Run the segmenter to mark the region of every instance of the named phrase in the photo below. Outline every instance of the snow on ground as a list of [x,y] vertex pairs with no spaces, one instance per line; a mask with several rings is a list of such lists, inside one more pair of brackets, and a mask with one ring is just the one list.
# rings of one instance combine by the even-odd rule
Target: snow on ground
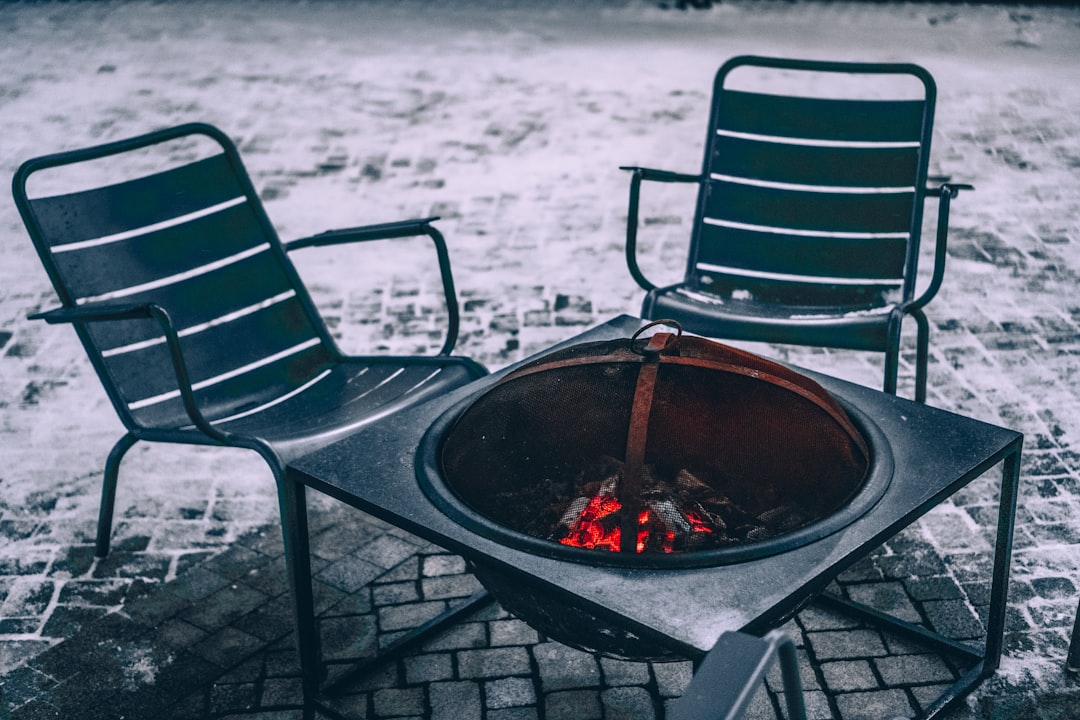
[[[955,203],[948,280],[930,312],[946,342],[935,344],[930,403],[1025,430],[1038,463],[1057,462],[1064,495],[1026,495],[1026,514],[1066,513],[1078,531],[1075,503],[1080,403],[1077,398],[1077,274],[1080,269],[1080,63],[1080,11],[1067,7],[931,4],[729,2],[705,12],[677,12],[649,2],[246,2],[137,2],[5,4],[0,12],[0,174],[11,175],[23,159],[193,120],[215,123],[234,138],[284,239],[341,226],[441,214],[465,311],[460,351],[497,368],[575,331],[550,320],[554,309],[579,308],[586,320],[636,310],[640,296],[621,260],[627,179],[617,166],[636,164],[693,172],[699,161],[712,75],[723,60],[741,53],[816,58],[919,62],[935,75],[940,93],[931,172],[978,185]],[[6,461],[0,471],[0,519],[12,528],[52,524],[46,541],[15,542],[14,553],[49,552],[86,536],[95,514],[100,465],[119,428],[70,331],[30,324],[24,317],[55,302],[10,199],[0,199],[0,323],[5,369],[0,378],[0,420]],[[133,453],[122,482],[122,522],[146,528],[165,551],[194,531],[176,517],[196,518],[208,548],[273,518],[272,487],[255,461],[236,470],[235,456],[155,448]],[[429,298],[434,288],[407,279],[423,244],[401,254],[302,257],[299,264],[346,344],[414,350],[437,346],[438,340],[388,334],[384,322],[394,313],[354,288],[367,280],[383,287],[383,297]],[[678,277],[692,196],[677,188],[649,188],[645,270],[661,280]],[[1080,577],[1075,545],[1039,542],[1018,542],[1016,575],[1027,580],[1046,574]],[[834,373],[876,385],[877,361],[830,353]],[[1064,633],[1070,618],[1038,619],[1022,608],[1040,632]],[[1006,660],[1007,672],[1028,673],[1037,657],[1020,653]],[[786,351],[793,361],[822,362],[820,352]],[[174,485],[154,486],[151,470],[165,470]],[[170,574],[183,566],[176,550]]]

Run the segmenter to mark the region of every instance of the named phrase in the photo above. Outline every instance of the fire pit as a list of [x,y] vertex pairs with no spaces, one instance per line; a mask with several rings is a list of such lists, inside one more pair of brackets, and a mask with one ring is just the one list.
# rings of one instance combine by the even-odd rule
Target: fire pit
[[[582,563],[644,569],[690,568],[741,562],[781,553],[834,533],[862,515],[878,501],[891,480],[890,464],[875,464],[873,424],[851,408],[844,408],[817,383],[777,363],[701,338],[663,331],[642,339],[640,330],[633,338],[575,345],[518,368],[483,394],[450,409],[427,432],[419,452],[430,459],[419,477],[426,494],[444,513],[475,532],[532,553]],[[667,653],[565,607],[561,602],[489,566],[475,567],[478,578],[512,612],[552,637],[588,650],[621,657],[664,659]]]
[[[844,412],[868,451],[868,466],[860,487],[831,515],[768,539],[728,547],[676,552],[627,553],[573,547],[508,528],[470,507],[447,477],[451,435],[488,394],[501,393],[508,377],[528,362],[396,414],[392,420],[359,428],[347,437],[290,460],[285,490],[313,488],[474,562],[481,577],[507,609],[561,642],[623,657],[650,657],[653,651],[685,659],[701,659],[724,633],[735,629],[758,635],[778,626],[801,605],[813,599],[868,625],[972,667],[926,706],[928,717],[939,717],[995,671],[1000,662],[1023,439],[1019,433],[823,375],[810,374]],[[996,535],[983,643],[966,646],[930,629],[824,592],[837,576],[940,504],[1001,465]],[[310,572],[303,491],[286,510],[282,521],[298,525],[288,564],[294,593],[301,666],[309,689],[322,672]],[[401,655],[473,611],[483,596],[478,594],[397,638],[378,655],[381,661]],[[642,326],[640,318],[617,316],[530,361],[533,368],[573,345],[620,339],[614,350],[628,350],[627,338]],[[554,427],[565,428],[569,444],[588,425],[586,395],[580,395],[562,416],[547,412]],[[685,337],[665,354],[690,357],[694,340]],[[662,383],[668,362],[654,362],[633,352],[640,369],[652,362]],[[745,400],[732,410],[750,418],[749,410],[765,406]],[[730,422],[712,429],[714,438],[739,426]],[[729,371],[752,378],[754,369]],[[639,340],[635,350],[644,352],[649,345]],[[709,383],[725,372],[706,373]],[[618,447],[603,452],[617,459]],[[706,390],[688,394],[699,400]]]

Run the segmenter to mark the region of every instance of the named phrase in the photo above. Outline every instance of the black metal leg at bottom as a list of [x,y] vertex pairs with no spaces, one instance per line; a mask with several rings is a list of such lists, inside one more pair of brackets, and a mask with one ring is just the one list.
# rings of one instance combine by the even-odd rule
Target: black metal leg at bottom
[[316,701],[321,692],[332,695],[347,683],[383,663],[400,656],[462,617],[493,600],[486,590],[478,591],[464,601],[449,608],[438,616],[402,635],[373,657],[359,661],[325,688],[320,687],[326,673],[321,657],[320,640],[314,602],[307,517],[306,486],[287,477],[278,483],[280,508],[287,569],[294,606],[294,616],[305,709],[305,719],[315,709],[333,716],[337,715]]
[[308,699],[316,696],[321,678],[320,655],[320,645],[315,616],[306,502],[306,487],[301,483],[286,478],[278,481],[279,498],[286,565],[294,607],[294,618],[305,706]]
[[868,624],[910,640],[927,645],[940,652],[958,654],[976,664],[951,685],[927,708],[921,720],[930,720],[938,717],[973,690],[994,671],[988,667],[982,650],[958,642],[922,627],[899,619],[865,605],[831,595],[821,595],[814,601],[819,605],[862,620]]
[[[924,711],[923,720],[937,718],[972,691],[999,667],[1003,643],[1007,595],[1019,481],[1021,439],[1002,458],[1002,478],[1000,490],[993,575],[988,611],[985,648],[977,649],[864,605],[830,595],[819,596],[816,601],[841,612],[859,617],[868,623],[891,631],[902,636],[931,646],[942,652],[959,654],[971,661],[975,661],[975,665],[950,686]],[[1078,611],[1078,623],[1074,633],[1074,646],[1080,645],[1077,636],[1080,632],[1080,611]],[[1080,647],[1075,658],[1070,653],[1070,661],[1075,660],[1080,664]]]
[[721,717],[730,720],[743,717],[775,659],[779,659],[788,720],[807,720],[795,644],[782,630],[773,630],[762,638],[739,632],[724,632],[712,649],[703,657],[695,670],[693,679],[680,698],[669,707],[666,717],[670,720],[716,720]]
[[824,594],[814,599],[818,605],[858,619],[909,640],[928,645],[940,652],[960,654],[970,661],[979,661],[983,659],[983,650],[951,639],[918,625],[900,619],[866,605],[833,595]]
[[[350,720],[345,716],[337,712],[320,701],[320,696],[334,697],[340,693],[348,683],[355,680],[385,663],[398,658],[417,646],[424,640],[444,629],[464,616],[493,600],[485,589],[475,593],[464,601],[451,607],[435,618],[407,632],[374,656],[348,664],[346,671],[320,690],[318,681],[310,688],[305,681],[303,715],[304,720],[315,720],[316,712],[333,720]],[[309,658],[307,662],[315,662],[314,668],[301,668],[305,679],[312,677],[320,678],[325,674],[320,658],[316,657],[313,661]],[[312,615],[313,623],[317,631],[317,623]],[[305,654],[301,653],[302,661]]]
[[137,442],[137,438],[128,433],[115,444],[107,459],[104,473],[95,548],[95,555],[99,558],[105,558],[109,553],[116,488],[120,464],[127,451]]
[[1066,664],[1066,668],[1069,672],[1076,673],[1080,672],[1080,605],[1078,605],[1077,613],[1072,633]]
[[384,663],[397,659],[416,647],[427,639],[450,626],[468,614],[491,602],[494,598],[485,590],[480,590],[463,601],[450,607],[439,615],[400,636],[372,657],[350,663],[346,671],[323,688],[321,692],[332,697],[341,692],[347,684]]

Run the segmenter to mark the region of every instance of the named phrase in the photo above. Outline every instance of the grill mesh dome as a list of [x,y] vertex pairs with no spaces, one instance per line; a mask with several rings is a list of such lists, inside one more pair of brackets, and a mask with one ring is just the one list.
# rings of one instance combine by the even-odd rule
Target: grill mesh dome
[[[645,347],[625,339],[575,345],[517,369],[473,402],[448,429],[441,448],[441,465],[448,488],[473,511],[512,531],[556,543],[557,526],[576,500],[588,495],[606,475],[639,457],[638,467],[617,471],[620,502],[638,513],[645,503],[622,496],[627,474],[642,473],[646,493],[685,474],[707,485],[712,496],[732,502],[742,514],[756,518],[790,508],[782,533],[798,529],[843,507],[860,489],[870,464],[867,444],[842,407],[816,382],[777,363],[704,338],[656,333]],[[630,425],[645,422],[642,446],[635,449]],[[647,371],[656,373],[651,386],[643,390],[642,377]],[[719,545],[730,545],[740,539],[726,536]],[[763,539],[762,531],[741,540]]]

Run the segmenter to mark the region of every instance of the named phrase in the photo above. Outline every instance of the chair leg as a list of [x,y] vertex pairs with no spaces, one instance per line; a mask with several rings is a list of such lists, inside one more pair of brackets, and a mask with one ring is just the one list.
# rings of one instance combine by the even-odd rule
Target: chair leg
[[807,720],[806,711],[800,672],[796,650],[793,641],[780,630],[773,630],[765,638],[776,651],[780,662],[787,714],[788,720]]
[[1021,467],[1021,450],[1022,440],[1002,459],[1002,476],[1000,488],[994,562],[993,567],[990,600],[986,618],[986,637],[984,656],[985,677],[998,668],[1003,648],[1004,633],[1006,621],[1007,599]]
[[1080,673],[1080,606],[1078,606],[1076,617],[1074,621],[1074,625],[1066,663],[1066,668],[1069,672],[1076,673]]
[[321,679],[321,651],[315,615],[306,504],[306,488],[303,483],[292,480],[287,475],[278,478],[279,499],[287,570],[294,607],[298,648],[305,703],[312,701],[317,696]]
[[917,324],[917,347],[915,377],[915,401],[923,404],[926,398],[927,382],[927,372],[929,348],[929,323],[924,313],[920,310],[912,312]]
[[670,707],[667,717],[676,720],[736,720],[743,718],[751,701],[776,658],[780,660],[782,679],[788,720],[806,720],[802,686],[795,647],[791,639],[781,630],[773,630],[762,639],[742,632],[725,632],[697,666],[692,680],[682,696]]
[[132,434],[128,433],[115,444],[108,457],[105,466],[98,522],[95,553],[98,558],[105,558],[109,552],[117,482],[120,464],[123,457],[126,453],[138,440]]
[[884,374],[883,391],[888,394],[895,395],[897,391],[897,384],[899,361],[899,350],[898,346],[893,346],[886,350],[884,366]]

